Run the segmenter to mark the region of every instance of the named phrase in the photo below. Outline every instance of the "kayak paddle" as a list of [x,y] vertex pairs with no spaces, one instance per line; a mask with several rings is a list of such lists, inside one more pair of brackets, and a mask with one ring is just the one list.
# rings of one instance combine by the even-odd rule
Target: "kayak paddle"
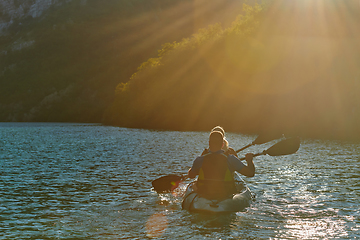
[[[299,148],[300,146],[300,140],[297,136],[292,138],[288,138],[281,141],[277,143],[268,149],[260,153],[254,154],[254,157],[267,154],[271,156],[279,156],[292,154],[296,152]],[[155,191],[158,193],[170,192],[177,188],[180,182],[184,180],[187,176],[188,175],[181,176],[173,174],[171,174],[159,178],[152,181],[152,185]],[[240,160],[245,160],[245,156],[244,158],[240,158]]]
[[260,135],[251,143],[240,149],[235,152],[238,153],[249,147],[254,145],[261,144],[277,139],[282,137],[283,135],[284,134],[274,133],[270,134],[266,134]]
[[178,187],[179,183],[185,179],[187,177],[185,176],[179,176],[174,174],[170,174],[159,178],[151,182],[154,189],[157,193],[171,192],[176,188]]
[[[262,155],[279,156],[292,154],[296,152],[299,149],[300,145],[300,138],[298,137],[292,137],[283,140],[277,143],[268,149],[260,153],[254,154],[254,157]],[[240,158],[240,160],[245,160],[245,156],[244,158]]]

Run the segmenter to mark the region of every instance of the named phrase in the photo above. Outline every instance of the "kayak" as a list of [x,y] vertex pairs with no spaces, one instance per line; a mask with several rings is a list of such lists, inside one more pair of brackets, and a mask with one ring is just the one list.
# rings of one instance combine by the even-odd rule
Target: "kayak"
[[182,205],[182,209],[187,210],[190,212],[197,212],[220,213],[236,212],[243,211],[247,207],[249,207],[252,199],[253,198],[253,194],[239,175],[236,172],[235,176],[235,180],[236,192],[232,197],[222,200],[211,200],[200,196],[194,189],[196,181],[189,183],[187,187],[183,198]]

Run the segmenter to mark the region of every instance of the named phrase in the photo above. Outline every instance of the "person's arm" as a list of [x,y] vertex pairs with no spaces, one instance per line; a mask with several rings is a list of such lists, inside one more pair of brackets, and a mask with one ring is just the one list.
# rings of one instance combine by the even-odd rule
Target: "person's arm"
[[188,173],[187,177],[193,179],[191,178],[195,178],[197,174],[194,173],[194,170],[193,172],[191,167],[188,171]]
[[203,157],[198,157],[198,159],[197,157],[193,163],[193,166],[188,170],[188,174],[187,177],[191,178],[195,178],[199,173],[200,167],[201,169]]
[[247,166],[245,166],[238,172],[241,174],[248,177],[253,177],[255,174],[255,167],[253,161],[254,154],[250,153],[248,153],[245,155],[245,159],[247,163]]

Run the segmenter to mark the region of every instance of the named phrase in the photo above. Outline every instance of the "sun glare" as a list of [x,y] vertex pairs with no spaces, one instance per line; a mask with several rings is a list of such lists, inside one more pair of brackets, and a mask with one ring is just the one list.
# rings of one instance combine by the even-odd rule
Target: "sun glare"
[[345,221],[335,221],[330,218],[324,218],[320,220],[313,219],[315,220],[310,219],[306,220],[296,219],[289,219],[284,227],[287,229],[286,232],[280,234],[279,238],[285,238],[308,239],[319,239],[323,238],[323,239],[344,237],[346,238],[348,234],[346,232]]
[[[308,131],[312,134],[317,132],[320,124],[333,131],[346,132],[349,120],[344,118],[351,110],[359,97],[355,94],[360,87],[357,83],[360,77],[360,54],[359,1],[317,0],[299,0],[295,1],[281,0],[264,1],[270,4],[263,9],[257,5],[243,8],[219,1],[210,1],[200,0],[180,2],[175,8],[162,6],[154,9],[151,13],[130,17],[126,23],[129,33],[125,32],[122,38],[113,39],[114,43],[132,43],[132,47],[127,51],[128,57],[141,59],[144,64],[137,72],[132,91],[141,91],[139,105],[134,101],[128,100],[134,104],[134,116],[148,116],[147,124],[168,128],[187,129],[205,127],[205,118],[208,125],[212,125],[212,112],[204,109],[212,109],[220,114],[237,110],[233,118],[242,117],[244,113],[261,118],[265,116],[271,118],[265,124],[269,127],[272,120],[275,128],[291,128],[301,132],[309,124]],[[261,120],[257,123],[245,119],[243,123],[257,128],[266,120]],[[208,25],[224,21],[228,23],[224,25]],[[159,57],[154,49],[159,49]],[[166,38],[169,42],[160,42]],[[231,17],[233,24],[228,22]],[[313,123],[315,117],[317,122]]]
[[[343,47],[352,48],[359,52],[359,46],[358,42],[353,42],[354,38],[359,39],[360,33],[360,29],[356,28],[358,17],[351,10],[351,1],[341,4],[337,1],[314,1],[306,0],[302,1],[277,1],[268,12],[266,19],[261,25],[258,34],[250,44],[248,50],[245,54],[246,63],[236,50],[236,44],[229,42],[227,49],[227,56],[234,65],[238,66],[239,70],[249,72],[253,80],[248,82],[246,87],[257,91],[271,93],[282,93],[290,91],[300,87],[309,82],[328,78],[332,74],[337,63],[337,58],[343,54]],[[265,33],[272,31],[271,37]],[[273,84],[278,81],[282,84]],[[359,5],[355,6],[359,9]]]

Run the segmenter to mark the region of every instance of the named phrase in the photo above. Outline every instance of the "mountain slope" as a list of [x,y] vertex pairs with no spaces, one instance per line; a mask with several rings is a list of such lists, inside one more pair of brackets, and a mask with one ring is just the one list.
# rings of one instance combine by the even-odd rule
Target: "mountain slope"
[[[155,56],[162,43],[177,41],[192,34],[199,28],[215,22],[221,22],[225,24],[236,15],[241,2],[233,0],[225,1],[217,0],[212,2],[211,6],[205,1],[176,1],[158,0],[154,1],[140,0],[113,0],[101,1],[97,0],[49,1],[24,1],[11,8],[7,4],[9,12],[2,12],[8,21],[0,37],[0,54],[2,60],[0,64],[0,121],[55,121],[100,122],[105,108],[113,101],[116,85],[121,82],[127,82],[140,64],[150,57]],[[233,11],[221,12],[225,5],[233,5]],[[13,1],[5,1],[1,4],[8,3],[17,4]]]
[[313,1],[297,1],[273,0],[264,5],[245,6],[245,14],[239,15],[230,27],[226,28],[215,25],[200,30],[193,36],[174,43],[165,44],[156,58],[151,58],[141,66],[128,83],[118,85],[115,101],[107,111],[104,119],[106,123],[129,127],[186,130],[207,130],[219,124],[229,131],[254,133],[273,131],[306,137],[346,139],[360,139],[360,98],[358,93],[360,89],[360,25],[360,5],[354,1],[340,2],[335,0]]

